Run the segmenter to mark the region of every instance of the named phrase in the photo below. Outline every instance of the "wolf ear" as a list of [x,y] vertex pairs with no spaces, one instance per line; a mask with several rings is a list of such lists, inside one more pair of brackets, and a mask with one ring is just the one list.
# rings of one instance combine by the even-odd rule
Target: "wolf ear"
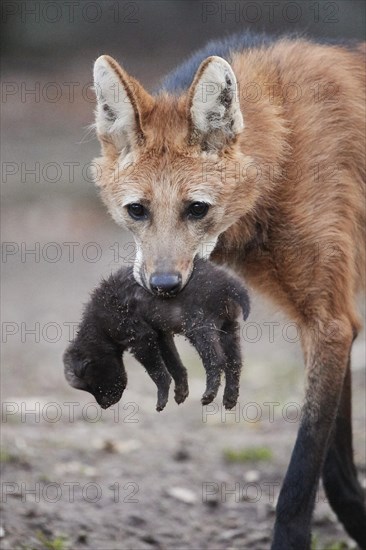
[[126,153],[143,142],[144,136],[141,121],[141,111],[153,100],[137,81],[129,76],[112,57],[104,55],[97,59],[94,65],[94,86],[97,99],[96,120],[97,133],[102,145],[106,143],[111,144],[119,151],[125,149]]
[[191,134],[190,138],[192,143],[201,142],[203,149],[207,150],[211,149],[217,150],[234,140],[235,136],[243,130],[244,124],[239,102],[236,77],[230,65],[222,57],[212,56],[202,62],[196,74],[189,91],[188,100],[188,115],[191,125]]

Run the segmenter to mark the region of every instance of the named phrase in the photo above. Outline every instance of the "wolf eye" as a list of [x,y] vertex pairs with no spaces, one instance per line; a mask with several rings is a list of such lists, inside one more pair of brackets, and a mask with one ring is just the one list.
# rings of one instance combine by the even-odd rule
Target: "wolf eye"
[[139,220],[143,219],[147,217],[147,211],[145,207],[142,204],[138,203],[132,203],[128,205],[127,204],[127,209],[130,216],[134,219]]
[[209,208],[208,204],[204,202],[194,202],[189,206],[188,211],[189,216],[194,218],[199,219],[203,218],[207,213]]

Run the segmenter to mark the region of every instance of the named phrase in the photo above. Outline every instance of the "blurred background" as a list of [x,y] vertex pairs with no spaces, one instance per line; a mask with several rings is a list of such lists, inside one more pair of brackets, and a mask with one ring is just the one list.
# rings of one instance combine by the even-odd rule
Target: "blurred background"
[[[204,388],[204,374],[196,353],[182,339],[177,342],[190,374],[190,397],[179,409],[172,400],[162,414],[155,413],[155,388],[141,366],[126,356],[129,384],[120,405],[102,413],[88,395],[68,387],[63,377],[62,354],[76,326],[91,289],[105,276],[133,258],[132,238],[111,221],[91,180],[91,162],[99,153],[98,143],[88,128],[93,121],[94,95],[90,88],[93,61],[103,53],[111,54],[149,89],[153,89],[170,69],[208,40],[246,29],[271,33],[297,32],[315,36],[365,40],[365,3],[361,0],[317,1],[197,1],[193,0],[97,1],[3,1],[1,5],[2,67],[1,135],[2,312],[2,492],[0,538],[2,549],[54,548],[137,549],[157,548],[206,549],[265,548],[269,545],[275,503],[298,428],[303,392],[303,368],[296,327],[257,295],[252,295],[252,315],[241,331],[244,362],[240,401],[233,414],[224,414],[219,398],[213,406],[202,409],[199,400]],[[355,452],[360,475],[365,484],[365,339],[362,333],[353,347]],[[314,549],[334,548],[332,542],[352,546],[327,505],[321,487],[316,509]]]

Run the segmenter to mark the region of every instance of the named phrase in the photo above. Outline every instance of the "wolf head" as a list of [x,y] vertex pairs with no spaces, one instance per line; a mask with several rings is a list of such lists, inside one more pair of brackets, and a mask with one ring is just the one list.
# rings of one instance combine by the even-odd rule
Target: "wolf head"
[[[102,147],[102,157],[96,160],[96,180],[101,190],[101,196],[115,221],[132,232],[136,245],[134,275],[137,281],[149,291],[174,295],[182,289],[189,279],[195,256],[210,255],[220,234],[234,224],[252,206],[254,189],[243,168],[252,161],[240,151],[238,139],[245,125],[239,103],[236,77],[230,65],[221,57],[209,57],[200,65],[189,89],[179,97],[163,92],[153,97],[109,56],[102,56],[95,61],[94,80],[97,99],[96,120],[96,131]],[[238,201],[238,191],[246,186],[246,206]]]

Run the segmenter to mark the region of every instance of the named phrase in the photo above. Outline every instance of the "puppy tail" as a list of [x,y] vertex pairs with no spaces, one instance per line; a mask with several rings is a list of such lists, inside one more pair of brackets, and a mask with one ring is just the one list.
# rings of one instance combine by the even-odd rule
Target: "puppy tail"
[[243,317],[244,321],[248,318],[250,311],[250,302],[248,293],[245,287],[240,283],[242,282],[232,279],[229,286],[229,294],[233,301],[237,303],[241,308],[243,313]]

